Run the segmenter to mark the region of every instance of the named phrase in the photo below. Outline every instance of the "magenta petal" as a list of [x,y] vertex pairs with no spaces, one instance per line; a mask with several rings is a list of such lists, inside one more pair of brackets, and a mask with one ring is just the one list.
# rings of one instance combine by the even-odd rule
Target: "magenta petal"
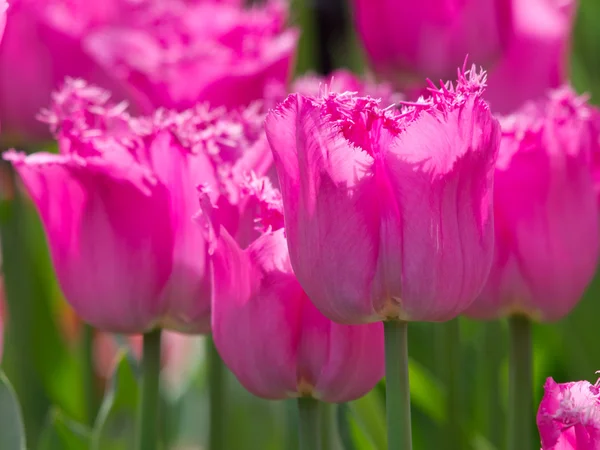
[[242,251],[226,231],[222,228],[213,259],[213,314],[212,318],[213,338],[221,356],[246,389],[258,396],[271,399],[284,398],[295,393],[297,389],[296,356],[300,327],[299,314],[304,294],[288,267],[277,267],[287,262],[287,250],[281,231],[276,234],[264,236],[251,245],[247,251]]
[[169,212],[165,211],[171,219],[174,239],[172,253],[173,269],[164,293],[165,301],[168,306],[168,315],[165,319],[165,326],[181,331],[197,333],[205,333],[210,331],[210,306],[211,290],[208,266],[208,250],[204,232],[192,218],[199,207],[194,187],[201,183],[213,186],[217,184],[212,165],[208,157],[203,152],[193,153],[181,147],[170,132],[162,131],[153,137],[153,141],[149,146],[151,164],[159,181],[169,190]]
[[14,153],[6,153],[5,158],[13,162],[38,210],[48,237],[52,257],[60,285],[76,312],[85,320],[99,328],[116,332],[141,333],[149,330],[159,322],[166,305],[162,302],[161,293],[172,269],[171,254],[173,234],[169,218],[163,211],[168,201],[167,194],[161,186],[156,186],[147,193],[141,191],[133,184],[113,178],[103,171],[97,171],[72,157],[46,154],[38,154],[27,157]]
[[269,115],[266,122],[267,136],[274,154],[284,205],[286,232],[294,272],[307,293],[327,316],[340,322],[358,323],[376,319],[377,314],[371,303],[370,283],[376,269],[378,240],[378,220],[377,203],[372,201],[376,194],[376,186],[369,174],[373,159],[368,153],[353,147],[329,125],[323,124],[320,109],[305,97],[292,94],[278,111]]
[[548,378],[544,386],[545,393],[538,410],[537,417],[537,422],[542,444],[542,450],[598,450],[600,446],[600,391],[597,384],[593,385],[586,381],[573,382],[561,384],[557,384],[552,378]]
[[489,274],[493,251],[493,219],[491,199],[495,156],[499,140],[499,127],[482,101],[476,100],[474,104],[469,101],[464,106],[441,116],[437,114],[423,114],[391,145],[385,158],[390,175],[389,179],[403,220],[388,224],[387,242],[395,242],[402,256],[402,260],[393,259],[394,254],[388,255],[389,261],[382,263],[382,267],[396,267],[397,272],[402,274],[402,293],[401,300],[406,316],[412,320],[447,320],[461,313],[481,291]]

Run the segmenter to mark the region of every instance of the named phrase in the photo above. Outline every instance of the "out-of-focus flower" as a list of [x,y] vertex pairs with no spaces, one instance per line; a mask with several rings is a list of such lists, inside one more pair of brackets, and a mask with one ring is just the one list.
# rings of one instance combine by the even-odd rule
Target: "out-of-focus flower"
[[513,313],[524,314],[539,320],[556,320],[566,315],[580,299],[595,272],[599,253],[598,210],[591,170],[591,151],[598,138],[594,130],[593,113],[584,98],[577,97],[568,87],[551,92],[546,99],[527,105],[517,113],[502,120],[502,138],[495,176],[494,202],[495,232],[496,236],[494,262],[486,287],[467,312],[471,317],[489,319]]
[[502,53],[510,27],[510,0],[453,0],[441,2],[437,0],[426,0],[418,2],[400,2],[393,0],[354,0],[354,17],[359,35],[375,70],[391,79],[406,76],[420,81],[428,76],[434,79],[446,79],[454,74],[455,68],[462,64],[467,54],[478,64],[485,64],[498,58]]
[[204,236],[192,219],[197,210],[196,186],[201,183],[209,187],[211,200],[219,206],[223,221],[235,234],[239,215],[236,176],[252,169],[261,174],[262,160],[271,161],[266,148],[264,158],[259,154],[264,145],[254,150],[252,145],[261,133],[263,116],[250,109],[238,113],[201,106],[180,113],[158,110],[153,116],[134,118],[124,111],[124,104],[111,104],[108,93],[79,80],[69,80],[61,91],[55,94],[53,108],[44,114],[58,141],[60,154],[37,153],[27,157],[21,153],[9,152],[5,156],[17,169],[42,218],[59,282],[67,300],[84,320],[103,330],[127,333],[142,333],[156,326],[192,333],[208,331],[210,315],[210,281],[208,276],[207,251]]
[[35,118],[41,108],[49,104],[51,92],[61,84],[66,76],[79,77],[112,89],[116,89],[105,72],[86,53],[82,44],[86,35],[91,30],[129,15],[132,5],[129,0],[112,0],[96,1],[74,0],[11,0],[5,34],[0,47],[0,119],[3,131],[1,138],[4,142],[19,142],[49,137],[48,129]]
[[217,239],[213,257],[213,306],[212,327],[214,341],[223,360],[246,388],[255,395],[271,399],[304,396],[311,396],[328,402],[342,402],[358,398],[371,390],[383,375],[383,331],[381,323],[358,325],[342,325],[334,323],[319,312],[299,284],[292,270],[284,234],[279,193],[270,188],[269,181],[256,179],[250,193],[263,199],[260,224],[266,232],[253,242],[243,251],[224,228],[216,226]]
[[107,70],[127,87],[142,107],[149,111],[160,106],[178,109],[188,108],[199,101],[207,101],[214,106],[238,107],[269,96],[269,91],[279,85],[285,86],[291,73],[298,33],[291,29],[286,29],[287,9],[282,1],[270,1],[265,5],[246,9],[225,3],[201,2],[193,4],[172,0],[155,4],[153,9],[134,22],[97,30],[88,36],[85,43],[86,48]]
[[432,97],[406,107],[401,111],[379,109],[377,101],[348,94],[329,94],[317,99],[293,94],[266,118],[266,131],[273,152],[283,197],[286,229],[291,263],[299,282],[318,308],[328,317],[341,323],[359,323],[385,319],[439,321],[451,319],[462,312],[480,292],[489,272],[493,249],[492,181],[499,140],[499,127],[482,98],[486,74],[473,71],[460,74],[457,86],[431,87]]
[[[84,79],[111,91],[114,98],[129,100],[135,110],[151,114],[157,106],[181,110],[192,107],[198,102],[210,102],[212,106],[240,107],[269,96],[276,86],[285,85],[292,66],[298,32],[285,28],[287,11],[284,3],[272,1],[265,5],[245,9],[236,2],[163,0],[115,0],[95,1],[73,0],[13,0],[9,9],[9,18],[4,40],[0,47],[0,117],[4,131],[2,138],[5,142],[20,142],[50,137],[47,129],[34,119],[39,110],[50,102],[50,94],[69,76]],[[15,67],[19,68],[19,76],[14,76]]]
[[569,61],[568,56],[577,3],[575,0],[511,0],[511,19],[510,32],[506,39],[506,47],[500,59],[490,67],[489,86],[485,97],[494,112],[505,114],[511,113],[530,100],[537,100],[543,97],[549,89],[557,88],[567,81]]
[[597,382],[594,386],[586,381],[573,382],[557,384],[552,378],[548,378],[544,386],[545,392],[537,414],[537,422],[542,444],[542,450],[596,450],[600,448],[600,389]]
[[576,0],[451,0],[447,1],[429,0],[418,2],[398,2],[394,0],[354,0],[354,15],[360,37],[375,70],[384,78],[394,81],[399,88],[421,87],[423,78],[446,79],[452,75],[454,68],[462,64],[466,56],[489,71],[489,87],[486,96],[493,111],[504,113],[511,112],[528,100],[542,96],[546,90],[560,86],[566,79],[569,43],[576,6]]

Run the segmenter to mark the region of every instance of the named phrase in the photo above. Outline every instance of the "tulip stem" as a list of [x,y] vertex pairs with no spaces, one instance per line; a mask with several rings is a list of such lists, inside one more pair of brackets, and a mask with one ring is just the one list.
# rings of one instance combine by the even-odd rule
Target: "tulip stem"
[[93,327],[87,324],[83,324],[83,329],[81,345],[81,349],[83,358],[83,384],[85,404],[87,415],[87,424],[93,427],[97,411],[97,399],[96,382],[94,360],[94,350],[93,346],[94,342],[94,331]]
[[446,411],[446,431],[444,439],[448,448],[452,448],[461,449],[466,447],[463,441],[462,429],[463,405],[462,379],[461,375],[462,369],[461,359],[460,324],[457,318],[441,324],[435,324],[438,329],[441,351],[441,359],[444,363],[440,366],[447,394]]
[[225,426],[226,380],[226,372],[224,364],[214,344],[212,337],[206,337],[206,346],[208,370],[209,410],[209,450],[220,450],[225,448]]
[[320,412],[320,404],[318,400],[308,397],[302,397],[298,399],[299,423],[300,450],[321,450],[321,444],[320,423],[322,418]]
[[388,450],[412,450],[411,426],[410,393],[408,367],[407,322],[390,320],[384,323],[386,380],[386,399],[388,446]]
[[158,448],[158,431],[159,427],[158,416],[160,385],[161,329],[156,329],[143,335],[143,353],[141,367],[142,378],[140,389],[141,396],[138,406],[137,450],[154,450]]
[[516,450],[530,447],[532,443],[532,421],[534,417],[533,406],[532,363],[532,344],[531,323],[528,318],[521,316],[511,316],[509,320],[509,403],[508,426],[508,450]]

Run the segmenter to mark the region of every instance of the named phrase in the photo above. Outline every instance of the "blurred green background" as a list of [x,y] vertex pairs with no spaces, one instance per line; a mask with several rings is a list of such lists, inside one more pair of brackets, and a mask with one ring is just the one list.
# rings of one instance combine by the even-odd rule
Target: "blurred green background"
[[[23,410],[29,449],[81,450],[90,448],[91,424],[96,423],[93,432],[101,450],[130,449],[135,418],[136,388],[136,362],[127,351],[127,340],[115,338],[125,349],[117,358],[116,370],[102,393],[102,379],[97,380],[97,411],[89,412],[86,399],[85,329],[73,325],[75,321],[61,297],[52,270],[42,230],[31,205],[15,189],[15,181],[6,167],[0,166],[0,233],[8,322],[6,326],[2,367],[17,392]],[[443,449],[446,423],[444,380],[453,375],[462,379],[464,396],[462,432],[466,448],[487,449],[503,448],[503,421],[507,399],[506,323],[481,323],[460,319],[463,351],[457,364],[435,338],[446,325],[419,323],[410,325],[411,387],[415,449]],[[600,318],[600,277],[596,277],[580,304],[568,318],[556,324],[536,325],[534,331],[534,371],[537,409],[546,376],[561,381],[593,379],[600,366],[599,330],[595,327]],[[297,446],[294,402],[269,402],[254,398],[243,390],[232,376],[228,375],[227,384],[229,392],[223,408],[226,415],[227,440],[224,448],[231,450],[294,450]],[[292,18],[303,30],[297,63],[298,74],[311,70],[326,71],[336,67],[348,67],[358,72],[365,71],[364,62],[347,15],[321,8],[324,3],[295,0]],[[208,433],[206,374],[202,342],[197,342],[187,364],[192,368],[177,388],[165,391],[161,421],[165,437],[164,449],[201,449]],[[326,413],[336,432],[324,437],[327,449],[368,450],[385,448],[385,417],[383,384],[362,399],[348,404],[330,406]],[[589,92],[594,103],[600,102],[600,8],[599,0],[581,0],[573,37],[572,80],[578,92]],[[0,385],[0,418],[9,417],[12,407]],[[524,443],[523,448],[539,449],[539,441]],[[95,421],[91,416],[100,411]]]

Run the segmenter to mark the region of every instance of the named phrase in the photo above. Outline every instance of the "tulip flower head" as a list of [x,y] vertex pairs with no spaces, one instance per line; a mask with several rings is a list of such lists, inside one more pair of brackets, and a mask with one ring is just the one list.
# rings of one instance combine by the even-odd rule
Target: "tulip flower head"
[[292,270],[289,258],[283,225],[280,194],[272,188],[268,180],[255,178],[246,185],[246,193],[258,207],[258,226],[265,232],[243,251],[226,230],[213,220],[215,236],[213,257],[213,306],[212,327],[215,344],[223,360],[244,386],[255,395],[270,399],[307,396],[330,402],[344,402],[360,397],[372,389],[383,375],[383,329],[380,323],[353,326],[336,324],[321,314],[301,287]]
[[318,98],[294,94],[268,115],[265,127],[274,157],[281,187],[290,260],[300,284],[314,303],[328,318],[343,323],[360,323],[389,319],[436,321],[448,320],[461,313],[479,293],[488,275],[493,250],[492,177],[499,139],[499,126],[482,97],[486,75],[473,70],[460,73],[456,86],[431,87],[431,97],[406,106],[400,111],[379,108],[377,100],[352,94],[326,94]]
[[483,291],[467,312],[469,316],[482,319],[491,319],[510,314],[523,314],[534,319],[548,321],[557,320],[567,315],[580,299],[595,273],[599,253],[598,222],[598,210],[591,164],[592,151],[597,148],[597,136],[594,111],[586,103],[585,98],[578,97],[567,87],[548,93],[547,98],[527,105],[514,115],[502,119],[502,138],[495,176],[494,205],[496,239],[493,264],[489,279]]
[[542,450],[597,450],[600,446],[600,387],[598,382],[593,385],[586,381],[563,383],[558,384],[552,378],[548,378],[544,386],[545,392],[537,414],[537,422],[542,444]]
[[190,107],[199,101],[230,108],[247,105],[268,96],[270,90],[286,85],[292,67],[298,34],[296,30],[286,28],[287,8],[283,2],[275,0],[247,9],[222,2],[182,2],[177,0],[167,2],[153,2],[137,20],[117,26],[103,28],[88,36],[85,43],[87,51],[126,88],[144,110],[150,111],[159,106],[181,110]]
[[262,118],[254,109],[236,113],[201,105],[181,113],[159,110],[151,117],[133,117],[127,113],[125,104],[111,104],[108,93],[79,80],[68,80],[63,89],[55,93],[53,107],[43,115],[57,138],[60,154],[37,153],[29,156],[12,151],[4,156],[13,163],[38,209],[47,235],[55,269],[65,297],[84,320],[103,330],[126,333],[143,333],[157,326],[189,333],[209,331],[210,313],[210,282],[208,274],[207,247],[203,234],[192,219],[197,209],[196,185],[203,183],[211,187],[211,200],[220,205],[222,221],[236,228],[239,215],[234,179],[237,173],[261,169],[260,146],[247,158],[244,152],[260,137]]

